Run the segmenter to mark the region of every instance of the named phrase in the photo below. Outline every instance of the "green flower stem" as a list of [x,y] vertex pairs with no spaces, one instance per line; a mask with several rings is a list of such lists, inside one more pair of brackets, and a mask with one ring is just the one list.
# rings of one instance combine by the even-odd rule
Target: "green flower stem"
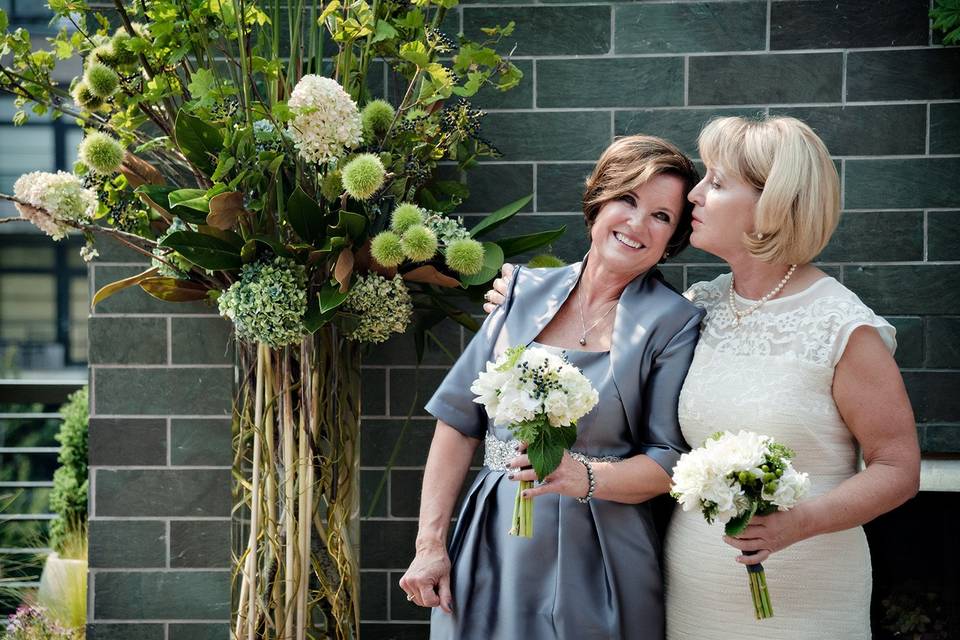
[[759,620],[773,617],[773,611],[764,571],[762,567],[758,570],[754,570],[749,567],[747,568],[752,602],[754,607],[755,618]]
[[529,538],[533,537],[533,498],[522,498],[523,491],[530,489],[535,485],[532,481],[527,481],[521,480],[518,485],[512,517],[511,522],[512,524],[508,534],[515,536]]

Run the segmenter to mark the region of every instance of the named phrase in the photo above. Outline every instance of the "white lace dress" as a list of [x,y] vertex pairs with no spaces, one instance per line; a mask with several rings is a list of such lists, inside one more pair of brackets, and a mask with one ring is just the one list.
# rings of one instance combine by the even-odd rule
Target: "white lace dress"
[[[827,492],[857,472],[858,446],[841,417],[831,394],[834,369],[853,330],[865,324],[876,328],[892,353],[896,346],[893,327],[866,307],[857,296],[832,277],[822,278],[803,291],[768,302],[736,325],[728,305],[729,273],[708,282],[697,283],[688,290],[687,297],[707,311],[696,352],[680,396],[679,417],[684,437],[695,448],[715,431],[745,429],[765,434],[796,450],[795,467],[810,474],[812,496]],[[740,552],[721,541],[722,526],[706,524],[700,513],[675,510],[668,532],[664,551],[668,640],[870,639],[871,572],[869,551],[862,527],[815,537],[773,554],[764,564],[775,617],[757,622],[754,617],[745,567],[733,560]],[[752,302],[738,297],[739,309],[746,309]]]

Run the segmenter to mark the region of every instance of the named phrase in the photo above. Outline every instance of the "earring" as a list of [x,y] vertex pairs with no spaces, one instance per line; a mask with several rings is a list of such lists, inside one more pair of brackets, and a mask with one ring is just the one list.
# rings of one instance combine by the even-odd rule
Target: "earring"
[[756,235],[758,241],[763,240],[764,236],[765,235],[761,232],[758,232]]

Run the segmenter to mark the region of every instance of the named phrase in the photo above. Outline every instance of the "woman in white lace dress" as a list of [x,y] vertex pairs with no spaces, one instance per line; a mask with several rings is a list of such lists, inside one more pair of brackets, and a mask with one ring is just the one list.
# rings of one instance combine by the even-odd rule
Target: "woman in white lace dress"
[[[913,414],[893,355],[895,329],[867,308],[854,293],[810,263],[826,246],[840,216],[839,180],[826,147],[808,126],[790,117],[753,120],[722,118],[710,122],[700,135],[700,153],[708,172],[689,197],[695,206],[691,245],[725,259],[733,272],[692,286],[685,295],[706,310],[699,343],[679,400],[679,416],[684,437],[691,446],[699,446],[713,431],[746,429],[768,435],[796,450],[795,467],[811,474],[811,495],[793,510],[755,518],[737,539],[722,537],[722,527],[707,525],[699,513],[676,510],[668,531],[664,556],[667,587],[667,637],[673,639],[870,639],[871,572],[869,550],[861,525],[903,503],[918,491],[919,454]],[[755,621],[744,566],[763,561],[775,617]],[[858,453],[862,453],[865,469],[858,472]]]
[[[753,519],[750,526],[736,539],[723,537],[722,526],[706,524],[699,513],[676,510],[667,532],[664,556],[666,587],[667,638],[671,640],[869,640],[871,581],[869,549],[861,525],[899,505],[917,493],[919,481],[919,453],[913,414],[894,358],[895,330],[835,279],[809,263],[826,247],[840,217],[839,179],[826,147],[808,126],[793,118],[744,119],[724,118],[711,121],[700,135],[700,153],[708,172],[689,197],[695,206],[691,245],[726,260],[732,272],[692,286],[685,295],[707,311],[693,361],[678,401],[682,432],[690,446],[699,446],[714,431],[746,429],[771,436],[795,450],[794,466],[811,475],[811,493],[796,509]],[[775,617],[755,621],[744,565],[763,562]],[[501,301],[509,268],[488,295],[487,311]],[[866,468],[857,471],[860,453]]]

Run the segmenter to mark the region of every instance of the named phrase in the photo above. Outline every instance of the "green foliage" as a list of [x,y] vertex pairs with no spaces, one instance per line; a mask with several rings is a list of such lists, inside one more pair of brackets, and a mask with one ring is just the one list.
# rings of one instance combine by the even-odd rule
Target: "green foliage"
[[930,12],[930,16],[933,21],[932,26],[935,31],[940,31],[943,35],[943,44],[948,45],[953,45],[960,44],[960,0],[935,0],[934,4]]
[[63,421],[56,439],[60,443],[59,466],[54,475],[54,484],[50,499],[51,508],[58,517],[50,524],[50,546],[60,554],[67,550],[66,544],[81,531],[85,530],[87,513],[88,473],[87,465],[88,453],[88,429],[89,413],[87,388],[85,387],[70,395],[67,402],[60,410],[63,416]]

